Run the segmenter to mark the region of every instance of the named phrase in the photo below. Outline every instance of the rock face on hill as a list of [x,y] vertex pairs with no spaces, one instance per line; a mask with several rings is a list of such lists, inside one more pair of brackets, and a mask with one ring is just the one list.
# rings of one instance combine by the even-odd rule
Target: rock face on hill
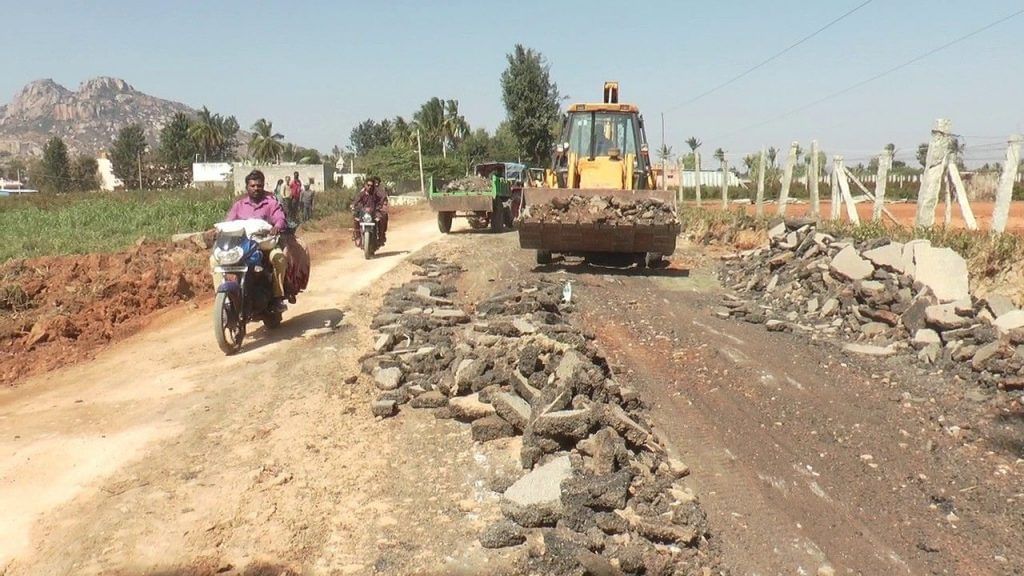
[[44,143],[52,136],[61,136],[72,152],[93,154],[109,148],[120,129],[132,123],[141,123],[149,140],[155,144],[160,129],[177,112],[195,113],[193,109],[184,104],[155,97],[138,91],[124,80],[108,77],[98,77],[83,82],[76,91],[71,91],[50,79],[33,81],[20,90],[10,103],[0,107],[0,150],[13,154],[25,154],[38,153]]

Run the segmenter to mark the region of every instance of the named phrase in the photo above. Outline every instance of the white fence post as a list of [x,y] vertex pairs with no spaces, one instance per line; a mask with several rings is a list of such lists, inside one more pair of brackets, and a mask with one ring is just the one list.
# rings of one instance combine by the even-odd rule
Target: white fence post
[[789,195],[793,172],[797,156],[797,150],[799,146],[798,142],[794,141],[791,144],[784,171],[782,184],[778,201],[777,213],[782,216],[785,216]]
[[810,150],[811,156],[811,160],[809,168],[809,193],[811,205],[810,210],[810,217],[816,219],[820,216],[819,183],[820,168],[818,164],[818,144],[816,140],[812,140]]
[[721,192],[722,208],[727,210],[729,201],[728,188],[728,160],[723,156],[721,167],[722,180],[721,187]]
[[999,233],[1004,232],[1007,223],[1012,196],[1014,182],[1019,178],[1018,171],[1020,160],[1020,149],[1023,138],[1021,134],[1015,134],[1010,137],[1002,173],[1000,177],[992,219],[992,231]]
[[955,162],[951,162],[948,167],[948,172],[950,183],[956,193],[956,199],[965,222],[965,225],[968,230],[977,230],[978,226],[968,200],[966,190],[959,172],[959,169]]
[[877,177],[875,183],[875,198],[872,221],[881,221],[888,171],[891,166],[893,156],[892,151],[886,148],[879,157]]
[[839,220],[841,207],[841,195],[839,187],[839,176],[841,168],[841,156],[833,156],[833,163],[830,175],[831,195],[830,214],[831,220],[835,221]]
[[697,207],[701,207],[702,203],[701,190],[701,166],[700,153],[694,150],[694,159],[695,193],[696,203]]
[[836,156],[837,168],[837,175],[839,187],[842,195],[842,200],[845,204],[849,221],[854,224],[859,224],[859,217],[849,189],[849,182],[847,176],[843,158],[842,156]]
[[766,151],[763,146],[759,156],[758,167],[758,175],[756,197],[756,216],[759,217],[763,216],[764,210],[765,174]]
[[918,194],[915,224],[917,226],[929,228],[933,226],[935,218],[935,210],[938,200],[949,152],[951,122],[947,119],[936,119],[928,149],[925,167]]

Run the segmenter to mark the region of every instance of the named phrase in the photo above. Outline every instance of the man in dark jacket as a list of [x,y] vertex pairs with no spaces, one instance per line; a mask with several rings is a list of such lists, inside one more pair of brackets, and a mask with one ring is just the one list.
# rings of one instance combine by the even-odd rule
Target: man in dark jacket
[[364,184],[352,206],[354,214],[353,236],[357,244],[361,241],[358,217],[360,209],[372,213],[377,223],[381,246],[386,243],[386,235],[388,224],[388,196],[383,186],[381,186],[379,177],[369,177]]

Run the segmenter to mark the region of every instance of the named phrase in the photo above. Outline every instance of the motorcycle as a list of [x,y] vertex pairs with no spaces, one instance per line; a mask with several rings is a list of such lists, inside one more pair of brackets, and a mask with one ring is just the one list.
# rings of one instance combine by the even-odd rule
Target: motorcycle
[[217,234],[213,249],[214,271],[223,275],[223,282],[218,286],[213,311],[214,332],[219,347],[227,355],[233,354],[240,350],[246,333],[246,326],[249,322],[262,321],[267,329],[277,328],[282,323],[282,312],[275,307],[273,295],[273,271],[265,253],[278,245],[279,237],[272,234],[272,226],[263,220],[251,219],[216,223]]
[[360,230],[355,244],[362,249],[366,260],[371,259],[380,246],[379,229],[377,219],[372,212],[360,209],[357,214],[357,220]]

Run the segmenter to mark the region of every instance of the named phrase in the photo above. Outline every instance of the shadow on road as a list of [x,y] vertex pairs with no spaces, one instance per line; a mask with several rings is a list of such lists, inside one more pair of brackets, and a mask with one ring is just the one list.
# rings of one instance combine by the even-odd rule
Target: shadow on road
[[389,251],[379,252],[375,253],[374,257],[379,258],[409,254],[411,252],[407,250],[400,250],[398,251]]
[[213,566],[206,562],[199,562],[195,565],[187,567],[163,569],[159,568],[136,569],[136,571],[124,573],[151,576],[212,576],[216,575],[237,576],[297,576],[301,573],[294,568],[281,564],[275,564],[259,562],[248,565],[240,569],[226,563],[220,566]]
[[593,264],[585,262],[568,262],[562,261],[544,265],[538,265],[533,268],[533,272],[551,272],[564,271],[572,274],[585,275],[599,275],[622,276],[684,278],[690,277],[690,270],[669,267],[653,268],[641,268],[634,266],[610,266]]
[[268,329],[264,326],[257,328],[252,335],[253,339],[243,344],[242,353],[248,353],[270,344],[305,336],[310,331],[322,331],[326,333],[336,330],[344,318],[344,314],[341,310],[332,308],[313,311],[289,318],[286,311],[283,323],[277,329]]

